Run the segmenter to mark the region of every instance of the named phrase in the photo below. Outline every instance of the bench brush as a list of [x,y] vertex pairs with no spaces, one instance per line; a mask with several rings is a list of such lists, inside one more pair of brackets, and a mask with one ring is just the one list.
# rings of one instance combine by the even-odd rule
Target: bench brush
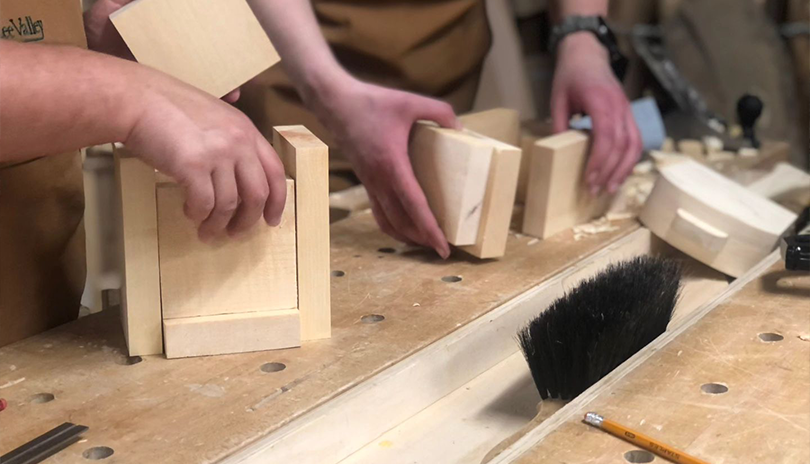
[[680,266],[674,261],[655,257],[643,256],[612,265],[597,275],[587,280],[554,302],[547,309],[518,332],[518,340],[542,399],[553,398],[568,400],[579,395],[652,341],[666,330],[679,296],[681,272]]

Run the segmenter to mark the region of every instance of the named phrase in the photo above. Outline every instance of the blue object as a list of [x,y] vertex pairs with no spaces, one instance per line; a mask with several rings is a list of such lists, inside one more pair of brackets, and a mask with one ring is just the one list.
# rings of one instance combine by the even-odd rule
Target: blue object
[[[646,97],[637,100],[631,103],[631,109],[635,120],[641,134],[643,146],[643,150],[651,150],[660,149],[664,141],[666,134],[661,114],[654,99],[650,97]],[[590,130],[592,127],[591,117],[587,116],[570,122],[570,128],[580,130]]]

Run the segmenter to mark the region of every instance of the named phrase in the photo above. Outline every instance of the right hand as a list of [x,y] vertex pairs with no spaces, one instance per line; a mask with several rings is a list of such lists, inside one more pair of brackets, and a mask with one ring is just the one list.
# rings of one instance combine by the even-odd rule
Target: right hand
[[443,259],[450,255],[449,245],[430,208],[426,198],[414,174],[408,152],[409,134],[416,120],[431,120],[444,127],[461,128],[452,107],[447,103],[418,95],[365,83],[349,78],[330,91],[309,99],[319,117],[336,136],[338,143],[351,162],[358,177],[367,189],[376,221],[383,232],[402,242],[432,247]]
[[145,162],[173,178],[186,189],[185,213],[198,227],[199,238],[206,241],[224,233],[237,235],[245,231],[263,216],[269,226],[279,225],[286,200],[286,183],[283,166],[275,151],[246,116],[229,105],[177,80],[145,68],[143,79],[153,79],[146,87],[151,90],[145,94],[133,96],[139,101],[125,145]]

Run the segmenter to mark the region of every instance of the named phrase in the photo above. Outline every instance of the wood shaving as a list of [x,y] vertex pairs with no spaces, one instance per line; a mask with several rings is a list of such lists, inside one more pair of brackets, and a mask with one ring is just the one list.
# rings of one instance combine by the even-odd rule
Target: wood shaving
[[803,341],[810,341],[810,334],[801,334],[803,335],[799,335],[798,338]]
[[612,224],[610,220],[605,216],[604,216],[588,223],[576,226],[573,229],[575,242],[583,238],[602,233],[614,231],[619,229],[619,227]]

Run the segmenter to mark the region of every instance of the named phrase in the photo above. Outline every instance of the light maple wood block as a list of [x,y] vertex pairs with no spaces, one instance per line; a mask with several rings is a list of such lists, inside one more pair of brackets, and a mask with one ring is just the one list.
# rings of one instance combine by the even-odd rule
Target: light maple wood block
[[329,197],[328,186],[329,164],[328,147],[305,127],[300,125],[274,127],[273,144],[283,163],[287,174],[295,180],[295,199],[298,288],[298,306],[301,316],[301,340],[330,338],[331,334],[331,306],[329,212]]
[[734,277],[739,277],[770,253],[776,247],[780,237],[797,217],[792,212],[736,183],[707,167],[690,159],[658,168],[661,174],[645,204],[639,218],[651,231],[674,247],[709,266]]
[[295,196],[293,180],[287,180],[287,201],[279,227],[270,227],[262,222],[256,223],[242,238],[222,237],[210,245],[198,240],[196,225],[184,215],[183,206],[185,199],[184,189],[176,184],[158,184],[157,193],[158,223],[158,238],[160,257],[160,275],[163,315],[164,320],[194,316],[244,313],[297,308]]
[[299,312],[294,309],[265,311],[236,314],[228,314],[170,319],[164,320],[166,358],[176,358],[257,351],[295,347],[300,346],[300,329]]
[[521,150],[516,147],[475,133],[471,131],[465,131],[465,133],[491,143],[493,147],[491,157],[490,168],[478,231],[475,244],[468,246],[462,246],[460,249],[479,258],[485,259],[504,256],[515,199],[521,162]]
[[682,139],[677,142],[678,151],[696,160],[700,161],[705,159],[705,148],[702,142],[698,140],[692,139]]
[[536,141],[530,152],[523,156],[530,156],[529,177],[524,212],[523,233],[543,239],[562,231],[586,222],[605,213],[609,204],[609,196],[604,194],[594,198],[585,187],[584,176],[590,145],[589,137],[580,131],[568,131]]
[[430,207],[449,243],[456,246],[475,245],[481,219],[493,148],[491,143],[455,130],[440,128],[431,124],[420,122],[414,126],[409,151],[414,173],[425,194]]
[[155,188],[155,170],[133,157],[121,146],[115,146],[115,170],[120,204],[122,239],[122,273],[121,304],[123,328],[130,356],[157,354],[162,353],[161,305],[157,218]]
[[220,98],[280,61],[279,56],[245,0],[136,0],[112,14],[110,18],[137,60],[141,63],[164,72]]
[[521,141],[521,132],[520,119],[518,111],[510,108],[495,108],[493,109],[462,115],[458,117],[465,129],[466,129],[512,146],[519,146]]

